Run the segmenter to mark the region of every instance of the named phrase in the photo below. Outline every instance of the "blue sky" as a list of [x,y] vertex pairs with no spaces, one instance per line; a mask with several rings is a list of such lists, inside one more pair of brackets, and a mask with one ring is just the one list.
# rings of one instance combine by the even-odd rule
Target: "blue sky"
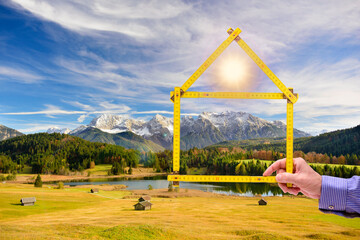
[[[130,117],[147,119],[158,113],[171,117],[173,107],[169,99],[169,92],[176,86],[181,86],[227,36],[226,29],[239,27],[242,31],[240,35],[274,72],[287,87],[293,87],[300,97],[294,108],[294,127],[312,133],[356,126],[360,121],[360,1],[257,1],[134,1],[96,0],[90,1],[0,0],[0,124],[28,133],[45,131],[50,127],[68,128],[73,129],[82,124],[88,124],[90,120],[101,113],[124,114]],[[218,100],[196,99],[192,101],[187,99],[182,102],[182,112],[186,114],[196,114],[206,111],[244,111],[269,120],[285,120],[286,105],[284,101],[248,100]],[[193,86],[190,90],[213,91],[234,89],[219,89],[221,80],[219,74],[221,63],[234,56],[242,59],[247,82],[254,83],[239,90],[246,91],[275,92],[279,91],[264,74],[260,72],[236,44],[232,44]]]

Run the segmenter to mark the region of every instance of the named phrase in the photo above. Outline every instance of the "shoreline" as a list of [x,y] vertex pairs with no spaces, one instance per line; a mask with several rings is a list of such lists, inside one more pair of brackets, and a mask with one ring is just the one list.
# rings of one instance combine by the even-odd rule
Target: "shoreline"
[[[152,172],[154,173],[140,173],[132,174],[110,175],[112,176],[106,175],[93,175],[89,176],[77,175],[68,176],[68,175],[40,174],[43,183],[60,182],[60,181],[65,182],[80,180],[97,179],[101,178],[105,179],[106,178],[141,178],[146,177],[165,176],[169,174],[165,173],[156,173]],[[30,174],[32,175],[22,176],[17,176],[17,179],[15,180],[10,181],[6,181],[6,183],[11,183],[30,184],[35,182],[35,177],[36,179],[37,174]]]

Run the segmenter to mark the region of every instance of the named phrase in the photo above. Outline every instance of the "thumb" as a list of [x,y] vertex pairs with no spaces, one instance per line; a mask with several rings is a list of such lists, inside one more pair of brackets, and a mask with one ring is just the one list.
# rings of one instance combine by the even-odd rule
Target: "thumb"
[[277,174],[276,177],[276,181],[280,183],[292,183],[296,184],[298,180],[298,176],[295,174],[293,174],[285,172],[286,173]]

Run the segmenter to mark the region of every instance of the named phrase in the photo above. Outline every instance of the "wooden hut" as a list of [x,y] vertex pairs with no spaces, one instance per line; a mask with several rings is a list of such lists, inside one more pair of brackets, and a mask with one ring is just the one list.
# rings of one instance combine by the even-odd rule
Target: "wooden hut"
[[138,202],[138,203],[134,205],[136,211],[137,210],[151,210],[152,203],[151,203],[148,201],[141,201],[143,202]]
[[92,194],[93,193],[98,193],[99,191],[99,189],[98,188],[94,188],[90,190]]
[[30,206],[34,205],[35,201],[36,203],[36,198],[34,197],[30,197],[26,198],[22,198],[20,201],[22,206]]
[[260,199],[258,202],[259,205],[267,205],[267,201],[263,199]]
[[143,202],[138,202],[138,203],[134,205],[136,211],[137,210],[151,210],[151,205],[153,204],[148,201],[141,201]]
[[151,201],[151,197],[147,195],[143,196],[138,199],[139,202],[148,201],[150,202]]

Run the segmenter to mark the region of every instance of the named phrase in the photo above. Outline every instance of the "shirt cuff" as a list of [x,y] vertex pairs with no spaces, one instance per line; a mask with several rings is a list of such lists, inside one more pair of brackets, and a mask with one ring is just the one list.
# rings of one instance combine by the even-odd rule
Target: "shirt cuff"
[[322,176],[322,181],[321,194],[319,202],[319,209],[321,209],[333,211],[345,211],[346,207],[347,189],[347,183],[346,179],[327,176]]

